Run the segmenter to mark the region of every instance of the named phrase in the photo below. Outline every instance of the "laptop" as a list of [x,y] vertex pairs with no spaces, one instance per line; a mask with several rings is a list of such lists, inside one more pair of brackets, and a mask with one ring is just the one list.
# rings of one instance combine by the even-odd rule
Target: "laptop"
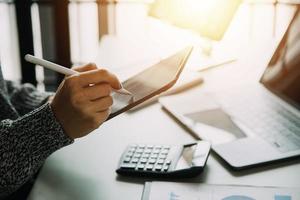
[[300,17],[299,12],[297,12],[283,38],[260,79],[259,83],[247,85],[247,87],[240,87],[224,92],[216,93],[213,97],[203,96],[196,94],[192,97],[190,95],[178,97],[178,96],[169,97],[160,100],[165,110],[169,113],[194,133],[202,139],[210,140],[213,144],[212,147],[214,151],[234,169],[242,169],[271,162],[292,158],[300,155]]

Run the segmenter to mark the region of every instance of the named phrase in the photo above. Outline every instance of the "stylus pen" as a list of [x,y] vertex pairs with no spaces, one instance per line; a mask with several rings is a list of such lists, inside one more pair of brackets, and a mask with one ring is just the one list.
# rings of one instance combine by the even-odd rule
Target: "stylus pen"
[[[76,71],[62,66],[51,62],[40,58],[38,58],[34,56],[28,54],[25,56],[25,60],[29,62],[34,64],[39,65],[48,69],[61,73],[65,75],[72,75],[80,73]],[[118,90],[114,89],[112,90],[115,92],[121,94],[128,95],[132,95],[130,92],[123,88],[123,85],[122,88]]]

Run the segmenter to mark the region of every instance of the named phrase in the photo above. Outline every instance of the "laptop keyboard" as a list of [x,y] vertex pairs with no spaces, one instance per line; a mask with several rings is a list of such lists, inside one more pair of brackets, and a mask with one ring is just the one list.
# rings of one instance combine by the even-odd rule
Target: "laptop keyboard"
[[217,95],[219,101],[226,112],[237,119],[259,136],[283,153],[300,149],[300,118],[286,109],[262,88],[251,89],[243,92],[238,91],[230,93],[223,93],[221,96]]

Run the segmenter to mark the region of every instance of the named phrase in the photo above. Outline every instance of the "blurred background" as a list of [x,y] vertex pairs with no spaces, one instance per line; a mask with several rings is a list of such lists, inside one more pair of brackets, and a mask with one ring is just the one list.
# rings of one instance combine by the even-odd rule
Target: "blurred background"
[[55,90],[63,77],[55,73],[45,70],[38,66],[32,66],[24,61],[24,55],[29,53],[60,64],[69,67],[95,61],[100,67],[107,68],[119,74],[129,69],[136,72],[189,44],[195,45],[195,49],[187,67],[193,70],[198,71],[228,63],[233,62],[251,49],[259,48],[263,45],[266,51],[273,49],[269,45],[275,45],[282,36],[291,18],[294,8],[300,1],[294,0],[284,1],[264,0],[138,0],[0,0],[0,60],[5,78],[21,82],[29,82],[37,86],[41,90]]

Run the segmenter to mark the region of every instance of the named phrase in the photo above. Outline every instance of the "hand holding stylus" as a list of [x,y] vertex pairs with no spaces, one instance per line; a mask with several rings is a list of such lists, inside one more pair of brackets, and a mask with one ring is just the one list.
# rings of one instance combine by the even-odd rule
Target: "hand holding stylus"
[[[100,70],[93,64],[91,64],[80,67],[75,69],[80,72],[76,75],[66,77],[64,81],[60,85],[50,105],[56,117],[61,124],[67,135],[74,139],[85,136],[86,135],[100,126],[107,119],[110,114],[110,108],[113,104],[113,100],[111,94],[113,88],[117,90],[121,88],[120,82],[117,77],[105,70]],[[93,86],[89,85],[93,82]]]
[[[68,76],[75,75],[79,73],[79,72],[76,71],[62,66],[51,62],[40,58],[38,58],[29,54],[28,53],[25,57],[25,60],[29,62],[34,64],[39,65],[46,68]],[[117,90],[114,90],[114,88],[112,88],[114,92],[121,94],[128,95],[132,95],[130,92],[123,88],[122,84],[121,87],[121,88]]]
[[110,114],[110,108],[113,104],[113,100],[111,95],[112,91],[120,91],[122,86],[117,77],[106,70],[100,69],[99,70],[95,64],[90,64],[80,67],[69,69],[47,61],[30,56],[26,56],[27,61],[37,64],[67,75],[66,77],[60,85],[50,104],[51,107],[55,116],[68,136],[73,139],[85,136],[86,135],[100,126],[107,119]]

